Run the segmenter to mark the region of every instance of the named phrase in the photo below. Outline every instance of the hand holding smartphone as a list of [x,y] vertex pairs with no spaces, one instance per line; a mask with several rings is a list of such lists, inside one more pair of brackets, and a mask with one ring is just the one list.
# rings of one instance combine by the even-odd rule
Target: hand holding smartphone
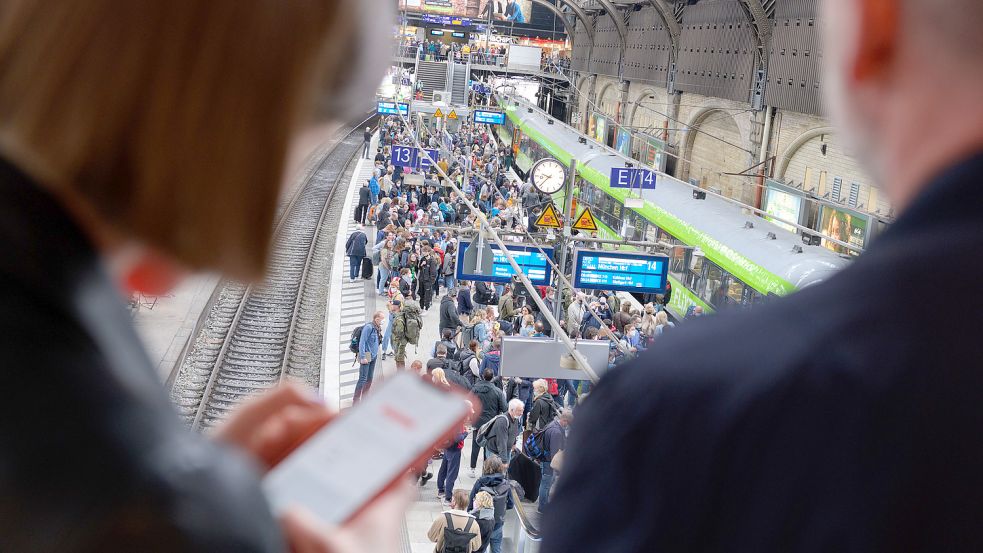
[[465,394],[442,390],[408,372],[401,372],[377,389],[354,408],[336,418],[306,441],[265,476],[263,486],[275,513],[279,515],[294,507],[304,508],[325,523],[339,526],[349,521],[400,480],[411,467],[424,461],[436,446],[450,437],[471,416],[472,410]]

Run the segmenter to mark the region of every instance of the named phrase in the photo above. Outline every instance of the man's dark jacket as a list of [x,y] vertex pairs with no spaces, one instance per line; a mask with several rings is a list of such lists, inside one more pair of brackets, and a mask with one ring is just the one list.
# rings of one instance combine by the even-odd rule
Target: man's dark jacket
[[576,551],[649,552],[818,552],[983,551],[983,440],[979,431],[983,426],[983,294],[978,293],[983,260],[983,154],[942,173],[918,196],[892,227],[849,267],[824,283],[753,310],[701,318],[660,339],[658,349],[606,375],[577,413],[557,490],[544,524],[544,553]]
[[455,300],[451,297],[445,295],[441,300],[439,314],[439,329],[456,329],[460,326],[464,326],[457,312],[457,308]]

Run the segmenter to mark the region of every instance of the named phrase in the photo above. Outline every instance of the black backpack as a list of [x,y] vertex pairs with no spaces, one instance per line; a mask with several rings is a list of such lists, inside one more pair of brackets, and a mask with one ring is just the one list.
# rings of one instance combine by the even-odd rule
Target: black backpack
[[360,341],[362,330],[364,329],[364,325],[353,328],[350,339],[349,350],[354,353],[358,354],[360,347]]
[[494,515],[496,526],[504,522],[506,514],[508,495],[511,490],[511,483],[506,479],[495,487],[483,486],[479,491],[484,491],[493,497]]
[[443,536],[443,544],[442,553],[469,553],[470,549],[470,543],[477,534],[470,531],[474,522],[474,518],[469,516],[466,524],[463,529],[454,528],[453,519],[450,513],[444,513],[446,520],[446,525]]

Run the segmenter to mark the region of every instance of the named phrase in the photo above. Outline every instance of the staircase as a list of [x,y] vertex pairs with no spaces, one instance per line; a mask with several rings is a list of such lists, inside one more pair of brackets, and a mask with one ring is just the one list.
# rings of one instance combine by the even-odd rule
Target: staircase
[[451,63],[449,68],[451,87],[451,103],[455,105],[466,105],[468,101],[468,84],[470,68],[468,64]]
[[442,91],[446,90],[447,82],[447,62],[422,61],[422,60],[418,62],[417,76],[416,74],[417,82],[422,84],[423,97],[427,101],[432,101],[434,91]]

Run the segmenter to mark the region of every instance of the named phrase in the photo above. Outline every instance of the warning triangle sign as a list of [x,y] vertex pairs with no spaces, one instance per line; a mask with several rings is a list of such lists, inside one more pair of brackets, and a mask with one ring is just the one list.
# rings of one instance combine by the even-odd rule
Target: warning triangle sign
[[458,114],[457,116],[456,111],[452,110],[448,115],[447,118],[450,119],[458,119]]
[[572,228],[580,230],[591,231],[597,231],[598,227],[595,219],[589,207],[586,207],[585,209],[577,219],[573,225]]
[[562,224],[560,221],[559,216],[555,207],[552,203],[549,203],[535,222],[535,225],[539,227],[558,228],[562,228]]
[[434,117],[439,118],[445,117],[444,116],[444,115],[440,109],[441,108],[437,108],[434,114]]

